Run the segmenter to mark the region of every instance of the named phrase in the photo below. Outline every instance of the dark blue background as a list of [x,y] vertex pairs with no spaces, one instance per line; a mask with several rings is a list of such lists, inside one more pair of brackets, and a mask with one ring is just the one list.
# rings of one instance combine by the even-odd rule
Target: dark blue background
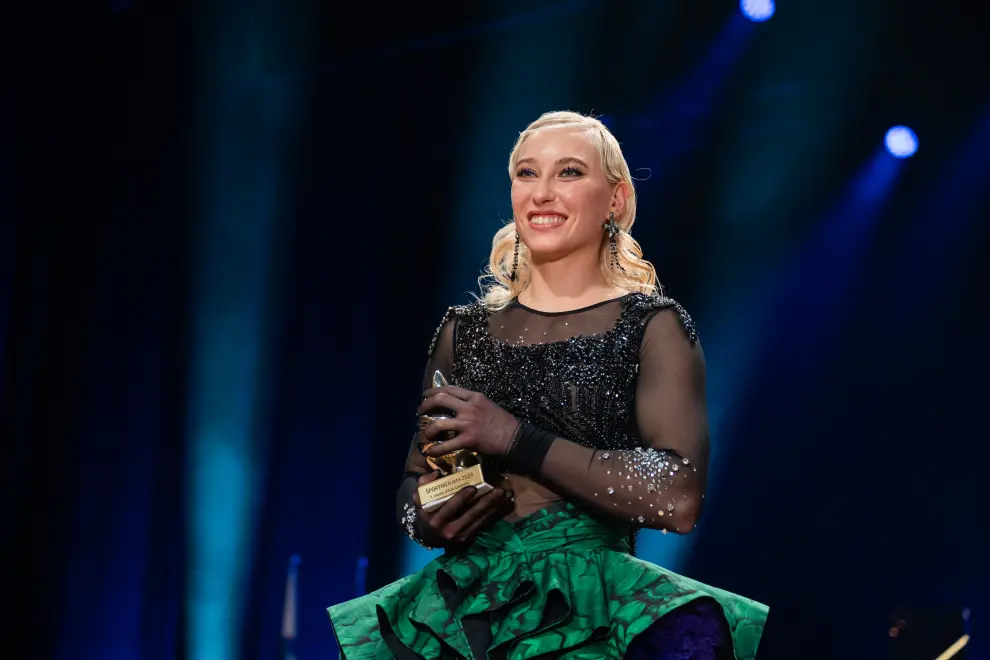
[[[735,5],[686,3],[510,3],[440,9],[311,3],[58,3],[22,8],[8,23],[0,109],[0,431],[4,439],[4,545],[16,634],[32,644],[31,658],[187,658],[188,468],[190,379],[196,339],[190,329],[199,294],[193,270],[204,218],[198,200],[204,138],[196,108],[205,90],[196,81],[211,56],[200,30],[249,12],[259,21],[266,78],[247,81],[262,99],[302,89],[291,125],[293,171],[280,188],[279,254],[268,277],[278,303],[266,308],[268,370],[260,406],[265,406],[255,532],[237,542],[253,553],[240,611],[232,612],[244,659],[276,656],[287,557],[301,555],[299,659],[335,657],[324,608],[358,593],[357,563],[369,560],[363,587],[371,590],[396,578],[407,542],[393,522],[392,497],[402,466],[429,338],[447,305],[464,302],[508,199],[508,187],[483,219],[464,215],[463,177],[476,169],[500,178],[516,131],[547,109],[605,112],[634,169],[649,166],[635,232],[671,293],[695,314],[713,371],[745,363],[741,386],[718,390],[720,477],[682,572],[772,606],[760,658],[866,658],[886,654],[892,614],[898,607],[972,609],[973,649],[987,648],[986,514],[982,486],[987,378],[988,119],[990,108],[985,39],[961,7],[875,1],[829,5],[837,18],[787,5],[757,33],[731,34]],[[842,224],[835,206],[890,124],[911,123],[922,141],[866,233]],[[739,130],[766,155],[815,131],[819,121],[830,122],[830,137],[773,174],[739,167],[742,190],[763,190],[774,202],[760,225],[731,223],[747,200],[727,196],[718,181]],[[478,108],[478,92],[505,51],[547,75],[498,82],[505,106]],[[824,44],[805,69],[762,75],[788,44]],[[474,156],[479,127],[508,115],[513,126]],[[569,30],[579,35],[560,48],[543,47]],[[258,108],[247,105],[230,116],[246,122]],[[841,59],[855,41],[862,59]],[[744,337],[736,314],[752,314]],[[750,124],[752,108],[773,118]],[[868,14],[871,32],[855,31]],[[713,291],[732,302],[714,306]]]

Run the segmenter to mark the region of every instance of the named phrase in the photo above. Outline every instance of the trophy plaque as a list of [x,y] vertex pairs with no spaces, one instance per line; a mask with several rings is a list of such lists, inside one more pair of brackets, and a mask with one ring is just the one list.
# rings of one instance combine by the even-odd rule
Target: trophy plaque
[[[493,488],[484,478],[481,457],[474,451],[462,449],[438,456],[430,456],[425,453],[429,448],[442,443],[444,439],[440,439],[427,441],[420,435],[419,450],[431,468],[439,471],[440,476],[433,481],[419,486],[418,491],[422,509],[427,512],[432,511],[451,498],[464,487],[475,486],[479,495]],[[419,429],[421,434],[432,422],[454,417],[453,411],[437,411],[419,416]],[[445,387],[448,383],[440,371],[435,371],[432,379],[434,387]],[[446,440],[454,437],[456,433],[448,431]]]

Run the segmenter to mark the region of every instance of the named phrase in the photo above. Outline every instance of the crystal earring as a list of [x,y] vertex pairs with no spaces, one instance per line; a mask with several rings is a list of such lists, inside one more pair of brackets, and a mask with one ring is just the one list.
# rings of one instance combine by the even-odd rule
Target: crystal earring
[[515,243],[514,247],[513,260],[510,277],[510,281],[515,282],[517,279],[517,271],[518,265],[519,247],[520,239],[518,231],[516,232],[515,237]]
[[614,211],[609,213],[609,221],[602,226],[609,235],[610,249],[610,267],[625,272],[618,259],[617,236],[621,230],[615,221]]

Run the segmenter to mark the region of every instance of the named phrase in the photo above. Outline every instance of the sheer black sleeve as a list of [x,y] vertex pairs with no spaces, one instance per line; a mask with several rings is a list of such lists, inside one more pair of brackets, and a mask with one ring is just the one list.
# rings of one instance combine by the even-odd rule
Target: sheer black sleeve
[[676,309],[670,308],[656,313],[647,323],[640,349],[640,359],[636,390],[635,418],[641,445],[633,450],[595,450],[561,438],[554,439],[540,468],[541,476],[566,492],[618,517],[626,517],[640,526],[685,533],[693,529],[699,517],[706,486],[709,448],[709,437],[705,391],[705,361],[700,343],[686,330]]
[[[449,311],[437,329],[429,350],[421,391],[431,388],[433,371],[439,370],[449,379],[454,361],[454,352],[456,317]],[[412,437],[404,468],[404,475],[397,494],[397,517],[402,523],[406,506],[412,504],[412,497],[415,492],[418,478],[431,471],[418,448],[418,431]]]

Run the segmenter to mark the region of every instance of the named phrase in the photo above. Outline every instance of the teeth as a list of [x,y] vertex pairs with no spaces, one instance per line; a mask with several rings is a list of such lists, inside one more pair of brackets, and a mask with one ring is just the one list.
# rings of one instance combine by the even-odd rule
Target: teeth
[[560,216],[553,215],[549,216],[533,216],[530,220],[531,224],[542,225],[560,224],[564,222],[564,218]]

